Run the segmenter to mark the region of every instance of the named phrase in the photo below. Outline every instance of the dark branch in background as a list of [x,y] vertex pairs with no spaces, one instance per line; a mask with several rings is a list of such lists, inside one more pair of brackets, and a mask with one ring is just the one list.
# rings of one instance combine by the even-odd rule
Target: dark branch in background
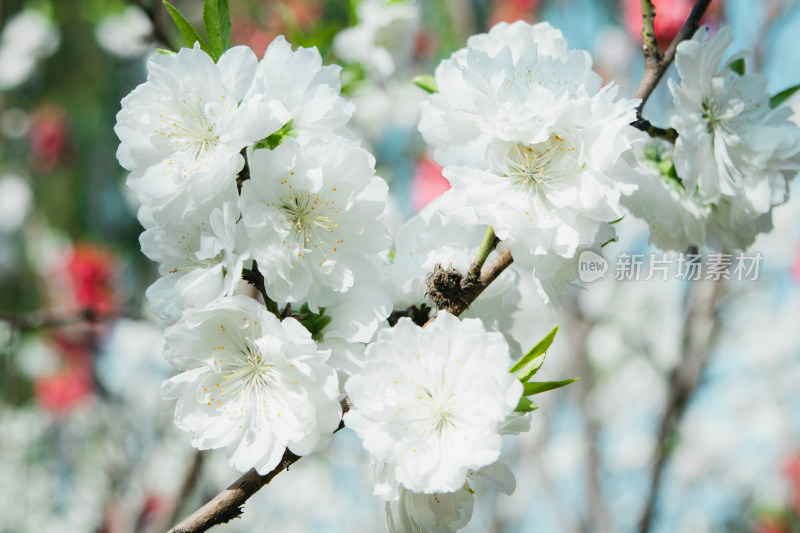
[[645,58],[645,73],[634,95],[635,99],[640,97],[641,101],[637,109],[637,118],[631,125],[655,137],[663,138],[674,142],[678,135],[674,129],[664,129],[655,126],[642,117],[642,111],[646,102],[674,59],[678,45],[685,40],[692,37],[697,30],[701,19],[712,0],[698,0],[693,7],[685,23],[675,38],[661,55],[658,50],[654,29],[655,9],[651,0],[642,0],[643,26],[642,36],[643,40],[642,50]]
[[153,29],[153,33],[152,37],[156,44],[160,43],[168,48],[171,46],[170,41],[170,31],[168,30],[167,21],[164,17],[167,14],[160,0],[131,0],[132,4],[137,6],[143,10],[152,24]]
[[56,328],[85,323],[93,324],[105,322],[128,316],[128,312],[123,310],[111,311],[102,313],[98,313],[92,309],[87,308],[76,313],[65,315],[52,315],[40,312],[24,314],[0,313],[0,322],[4,322],[10,325],[14,329],[22,332],[31,330],[47,328]]
[[277,303],[270,298],[267,293],[265,287],[265,280],[258,267],[257,262],[253,260],[251,269],[244,269],[243,271],[242,278],[258,290],[264,300],[264,302],[269,312],[273,314],[280,319],[282,318],[282,314],[278,307]]
[[[292,453],[287,449],[278,465],[271,471],[264,475],[259,474],[255,469],[251,469],[235,482],[172,529],[167,533],[197,533],[206,531],[216,525],[223,524],[242,514],[242,507],[247,500],[275,477],[298,461],[302,457]],[[341,403],[342,413],[345,414],[350,408],[349,400],[345,398]],[[335,433],[344,428],[344,422],[341,422]]]
[[696,390],[709,358],[709,348],[716,324],[716,304],[721,293],[722,281],[695,281],[691,283],[686,301],[687,310],[683,331],[681,360],[671,374],[669,386],[669,397],[658,429],[657,445],[648,498],[639,529],[640,533],[648,533],[651,527],[660,491],[661,481],[669,455],[673,448],[674,439],[690,399]]

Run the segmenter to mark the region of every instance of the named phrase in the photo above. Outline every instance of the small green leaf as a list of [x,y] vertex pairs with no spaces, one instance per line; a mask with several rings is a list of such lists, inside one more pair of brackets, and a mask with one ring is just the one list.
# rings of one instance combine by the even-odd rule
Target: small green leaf
[[532,382],[524,383],[524,390],[523,395],[525,397],[560,388],[570,384],[580,379],[581,378],[570,379],[561,381],[539,382]]
[[220,26],[220,32],[222,37],[223,47],[223,52],[231,48],[231,25],[228,0],[218,0],[218,6]]
[[623,220],[624,219],[626,215],[623,215],[617,219],[616,219],[612,221],[608,223],[610,224],[616,224]]
[[744,58],[740,58],[730,63],[730,69],[742,77],[745,73],[745,63]]
[[212,56],[216,62],[224,51],[223,39],[222,38],[220,22],[220,12],[218,0],[205,0],[203,8],[203,17],[206,29],[208,39],[208,43],[212,52]]
[[283,142],[286,138],[295,136],[292,126],[293,126],[293,121],[291,120],[283,125],[279,130],[258,142],[253,145],[253,149],[266,149],[273,150]]
[[770,108],[773,109],[777,107],[793,96],[800,88],[800,84],[798,84],[782,91],[770,98]]
[[177,55],[174,51],[162,48],[156,48],[157,53],[161,54],[162,55],[173,56]]
[[603,248],[609,244],[613,242],[617,242],[617,237],[614,237],[605,242],[600,245],[601,248]]
[[545,353],[552,343],[557,332],[559,326],[556,326],[535,346],[516,363],[510,370],[511,373],[516,373],[524,368],[532,361]]
[[515,412],[525,413],[533,411],[538,409],[538,405],[526,397],[522,397],[519,402],[516,408],[515,407]]
[[199,42],[201,49],[213,58],[214,56],[207,43],[202,40],[196,30],[180,12],[166,0],[162,0],[168,12],[175,22],[189,48],[193,47],[194,43]]
[[419,76],[415,76],[412,80],[413,83],[427,92],[431,94],[438,92],[438,86],[434,76],[428,75],[423,75]]

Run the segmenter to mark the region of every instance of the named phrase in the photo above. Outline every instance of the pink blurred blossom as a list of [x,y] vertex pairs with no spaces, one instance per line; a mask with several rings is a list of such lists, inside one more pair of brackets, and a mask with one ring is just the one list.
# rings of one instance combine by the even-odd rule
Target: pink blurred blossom
[[426,205],[449,189],[450,185],[446,178],[442,176],[442,167],[429,158],[425,157],[418,162],[411,183],[410,191],[411,193],[411,201],[413,209],[418,212]]

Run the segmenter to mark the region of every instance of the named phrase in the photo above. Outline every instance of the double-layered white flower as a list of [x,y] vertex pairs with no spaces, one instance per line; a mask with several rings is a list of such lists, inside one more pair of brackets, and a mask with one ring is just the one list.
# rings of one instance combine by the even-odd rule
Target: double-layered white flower
[[420,130],[427,141],[434,146],[437,161],[448,166],[443,173],[480,223],[493,226],[496,235],[509,245],[516,264],[533,271],[538,280],[546,282],[535,270],[546,257],[554,255],[569,263],[583,248],[598,247],[615,236],[611,223],[623,215],[618,201],[624,185],[618,178],[630,173],[631,148],[642,136],[628,124],[635,118],[635,100],[616,99],[616,87],[601,88],[601,78],[591,70],[591,58],[586,51],[569,51],[562,34],[544,22],[533,26],[519,21],[511,25],[500,23],[487,33],[470,38],[468,46],[441,63],[435,72],[439,91],[423,104]]
[[754,219],[787,200],[787,177],[792,177],[798,169],[797,155],[800,150],[800,130],[789,120],[792,113],[788,105],[771,109],[766,76],[749,74],[739,75],[730,67],[736,56],[723,63],[723,58],[733,39],[728,28],[723,28],[706,42],[707,28],[700,28],[691,40],[684,41],[678,46],[675,62],[681,83],[670,80],[669,85],[676,107],[669,123],[679,132],[674,154],[675,167],[687,190],[695,190],[704,203],[715,203],[724,197]]
[[295,51],[283,36],[278,36],[269,45],[262,60],[258,64],[252,86],[250,87],[247,97],[264,97],[278,102],[289,112],[283,123],[291,121],[290,128],[295,134],[325,134],[331,131],[340,135],[351,136],[346,124],[353,112],[353,105],[340,97],[341,82],[339,76],[341,69],[338,65],[323,66],[321,57],[316,47],[308,48],[298,47]]
[[243,184],[240,202],[252,254],[265,278],[268,295],[280,303],[307,303],[314,312],[337,301],[337,294],[346,292],[352,288],[357,279],[375,276],[375,268],[367,257],[389,247],[388,229],[375,219],[383,210],[388,189],[385,181],[375,176],[373,157],[355,144],[336,137],[319,137],[310,142],[288,139],[274,150],[256,149],[249,154],[250,179]]
[[419,493],[454,492],[463,487],[470,471],[476,471],[497,461],[502,447],[501,431],[507,418],[513,414],[522,393],[522,384],[509,371],[511,361],[507,344],[501,333],[487,332],[478,318],[460,320],[446,312],[441,312],[436,321],[423,330],[404,317],[392,328],[380,331],[377,340],[366,347],[364,368],[348,380],[345,387],[354,407],[344,416],[346,425],[357,432],[374,462],[385,464],[386,475],[410,491]]
[[158,210],[142,207],[139,212],[146,229],[140,237],[142,252],[151,259],[160,263],[159,271],[162,276],[147,291],[148,298],[157,304],[153,310],[165,323],[174,322],[187,308],[204,306],[224,296],[232,295],[241,282],[244,263],[249,260],[243,226],[237,222],[241,216],[237,203],[238,197],[235,182],[230,182],[228,188],[223,190],[214,201],[198,205],[192,204],[185,195],[177,197]]
[[282,105],[262,94],[245,95],[251,87],[257,66],[255,54],[246,47],[235,47],[225,52],[217,63],[196,44],[193,49],[184,48],[174,55],[155,54],[148,60],[148,79],[123,99],[115,130],[121,142],[117,154],[120,164],[132,172],[127,184],[137,192],[143,205],[160,206],[186,191],[198,202],[208,201],[233,181],[245,162],[239,152],[245,147],[264,138],[279,129],[291,117]]
[[175,412],[176,427],[192,434],[192,445],[199,449],[226,448],[231,465],[241,472],[253,468],[264,475],[276,466],[287,448],[297,455],[307,455],[327,444],[340,421],[341,409],[338,399],[338,381],[335,370],[325,363],[330,352],[319,350],[308,331],[292,317],[280,321],[255,300],[244,296],[235,296],[219,300],[203,309],[189,313],[180,321],[165,331],[167,359],[184,372],[162,384],[162,397],[178,400]]

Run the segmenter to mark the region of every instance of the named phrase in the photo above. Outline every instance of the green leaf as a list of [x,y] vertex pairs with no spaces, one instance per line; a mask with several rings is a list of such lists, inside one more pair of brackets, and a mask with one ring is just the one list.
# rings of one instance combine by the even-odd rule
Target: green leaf
[[523,395],[525,397],[560,388],[570,384],[580,379],[581,378],[575,378],[561,381],[539,382],[532,382],[524,383],[524,390]]
[[156,48],[157,53],[161,54],[162,55],[173,56],[177,55],[174,51],[162,48]]
[[208,43],[212,52],[212,56],[216,62],[224,51],[223,39],[222,38],[220,22],[220,13],[218,0],[205,0],[203,8],[203,17],[206,29],[208,39]]
[[516,373],[523,369],[532,361],[545,353],[552,343],[559,327],[560,326],[556,326],[535,346],[516,363],[510,370],[511,373]]
[[614,237],[605,242],[600,245],[601,248],[603,248],[609,244],[613,242],[617,242],[618,241],[617,237]]
[[427,92],[432,94],[438,92],[438,86],[434,76],[428,75],[423,75],[419,76],[415,76],[412,80],[413,83]]
[[742,77],[745,73],[745,63],[744,58],[740,58],[730,63],[730,69]]
[[166,0],[162,0],[168,12],[175,22],[183,37],[189,47],[193,47],[194,43],[199,42],[201,49],[213,58],[214,56],[207,43],[202,40],[196,30],[180,12]]
[[800,88],[800,84],[798,84],[782,91],[770,98],[770,108],[773,109],[777,107],[793,96]]
[[218,6],[220,26],[220,32],[222,37],[223,47],[223,52],[231,48],[231,25],[228,0],[218,0]]
[[295,133],[293,129],[293,120],[290,120],[277,131],[269,136],[254,144],[252,149],[266,149],[273,150],[283,142],[288,137],[294,137]]
[[526,397],[522,397],[519,402],[516,408],[515,407],[515,412],[527,413],[538,409],[538,405]]

